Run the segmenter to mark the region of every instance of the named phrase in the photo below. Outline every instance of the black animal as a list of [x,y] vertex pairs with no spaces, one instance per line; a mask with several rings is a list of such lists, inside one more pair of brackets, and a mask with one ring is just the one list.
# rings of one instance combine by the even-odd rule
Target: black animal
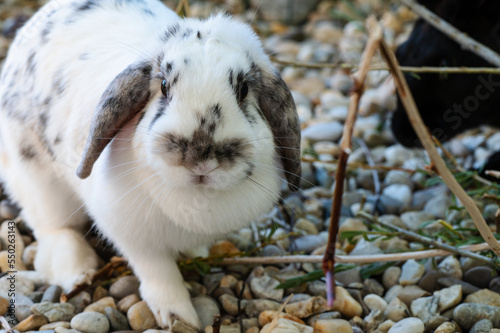
[[[406,74],[406,78],[423,120],[435,137],[443,142],[464,131],[482,125],[489,125],[500,128],[500,75],[484,74],[427,74],[416,75]],[[416,23],[408,40],[397,48],[396,56],[402,66],[495,67],[472,52],[464,50],[460,45],[420,18]],[[481,43],[500,53],[500,1],[496,0],[473,1],[467,0],[444,0],[438,1],[426,0],[420,2],[442,18]],[[406,147],[417,147],[421,145],[408,119],[399,97],[397,109],[393,115],[391,127],[396,139]],[[500,152],[491,157],[484,169],[500,169]]]

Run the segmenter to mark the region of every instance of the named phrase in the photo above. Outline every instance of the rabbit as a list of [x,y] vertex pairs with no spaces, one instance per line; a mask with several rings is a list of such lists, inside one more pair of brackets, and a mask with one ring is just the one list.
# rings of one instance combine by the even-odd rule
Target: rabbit
[[224,14],[215,15],[205,20],[181,19],[158,0],[52,0],[39,10],[18,33],[9,50],[0,79],[0,174],[10,195],[22,208],[22,214],[39,243],[34,265],[48,283],[60,285],[68,292],[77,284],[89,282],[100,260],[82,235],[83,227],[90,216],[97,228],[128,261],[141,282],[140,293],[154,314],[159,326],[168,330],[177,320],[199,329],[200,323],[176,263],[179,253],[213,241],[248,224],[270,210],[279,196],[285,178],[291,190],[297,190],[300,178],[300,126],[291,93],[264,51],[260,41],[250,26]]
[[[498,93],[500,85],[500,75],[484,74],[435,74],[425,73],[413,75],[409,73],[405,76],[420,113],[425,123],[436,138],[443,142],[466,130],[483,125],[500,126],[500,94]],[[463,49],[460,45],[433,27],[422,19],[418,19],[408,40],[399,46],[396,51],[396,56],[401,66],[495,67],[474,53]],[[476,1],[460,0],[449,0],[433,1],[419,1],[448,22],[495,51],[500,53],[500,2],[493,0]],[[409,147],[416,147],[421,145],[409,121],[400,99],[398,99],[398,106],[392,117],[391,127],[395,137],[402,145]],[[495,167],[500,169],[500,163]]]

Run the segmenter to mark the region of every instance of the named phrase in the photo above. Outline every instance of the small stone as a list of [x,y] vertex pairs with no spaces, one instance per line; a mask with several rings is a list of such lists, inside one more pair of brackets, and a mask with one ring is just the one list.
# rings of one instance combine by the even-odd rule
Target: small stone
[[116,308],[116,305],[114,300],[113,297],[107,296],[87,306],[84,310],[84,312],[90,311],[97,312],[102,313],[100,314],[105,314],[105,308],[107,307]]
[[295,316],[299,318],[305,318],[317,313],[324,311],[326,306],[326,299],[319,296],[315,296],[303,301],[301,301],[285,305],[285,309],[286,313]]
[[439,297],[439,302],[438,304],[439,308],[439,312],[444,312],[444,311],[453,307],[460,303],[462,296],[462,285],[455,285],[448,288],[445,288],[435,292],[434,295]]
[[139,292],[139,287],[140,283],[137,277],[132,275],[129,275],[121,277],[112,284],[109,289],[109,295],[119,300],[128,295],[136,293],[137,295]]
[[491,280],[489,285],[489,289],[495,292],[500,294],[500,277],[497,277]]
[[41,302],[47,301],[48,302],[58,302],[60,297],[62,293],[62,288],[56,285],[52,285],[47,288],[43,294]]
[[490,331],[493,327],[492,322],[488,319],[482,319],[475,323],[469,332],[470,333],[490,333]]
[[412,193],[411,189],[408,185],[404,184],[393,184],[386,187],[383,191],[383,195],[384,195],[397,201],[400,202],[402,210],[410,206],[411,201],[412,197]]
[[34,304],[31,308],[31,312],[34,314],[38,314],[43,315],[47,318],[49,322],[65,321],[69,321],[73,316],[75,312],[75,308],[72,304],[68,303],[61,303],[43,302]]
[[135,294],[131,294],[123,298],[118,302],[117,306],[119,310],[123,313],[127,313],[127,312],[131,306],[137,303],[141,300],[139,296]]
[[440,275],[439,271],[434,270],[430,270],[429,272],[428,270],[420,280],[418,284],[419,287],[429,292],[434,292],[434,291],[439,289],[439,287],[437,281]]
[[453,319],[463,328],[468,330],[477,322],[482,319],[489,319],[493,323],[493,327],[500,327],[500,308],[492,306],[480,304],[470,303],[459,304],[454,310],[453,313]]
[[377,309],[383,312],[385,311],[388,305],[386,301],[381,297],[375,294],[369,294],[364,297],[363,300],[365,304],[368,308],[370,311],[374,309]]
[[384,287],[376,280],[372,278],[367,278],[363,283],[363,294],[367,295],[368,294],[374,294],[380,296],[384,295]]
[[314,323],[318,320],[323,319],[327,320],[332,319],[341,319],[342,315],[339,312],[335,311],[327,311],[329,312],[325,312],[318,314],[312,316],[307,319],[307,325],[312,326],[314,326]]
[[257,298],[264,299],[268,299],[277,301],[281,301],[284,293],[284,289],[275,289],[281,283],[275,279],[268,276],[268,275],[264,275],[260,277],[254,277],[250,282],[250,287],[252,292]]
[[234,289],[238,281],[238,279],[232,275],[228,274],[229,275],[225,275],[220,281],[219,287],[224,287],[235,290]]
[[81,312],[83,313],[78,314],[71,319],[71,327],[83,333],[106,333],[110,330],[110,325],[108,320],[105,315],[101,313],[93,311]]
[[263,300],[260,299],[256,300],[249,300],[246,307],[245,308],[245,313],[250,317],[258,317],[261,312],[265,310],[271,310],[276,311],[280,308],[280,303],[278,302],[267,300]]
[[463,277],[463,280],[476,286],[479,288],[488,288],[489,285],[492,279],[498,275],[492,268],[485,266],[481,266],[479,267],[475,267],[470,269],[466,271]]
[[[226,294],[222,295],[218,298],[218,299],[223,308],[227,313],[231,315],[236,316],[239,314],[238,303],[238,299],[234,296]],[[242,309],[244,309],[243,306]]]
[[341,319],[319,319],[314,324],[314,333],[329,333],[333,332],[338,333],[353,333],[352,327],[348,321]]
[[313,235],[318,234],[318,231],[316,226],[311,222],[306,219],[302,218],[299,218],[294,227],[296,230],[300,230],[306,232],[306,234],[311,234]]
[[210,248],[209,253],[210,256],[217,256],[232,255],[236,254],[240,252],[236,246],[232,243],[231,242],[226,240],[222,240],[217,242]]
[[399,280],[399,284],[403,286],[412,285],[416,285],[425,272],[425,266],[416,262],[413,258],[410,260],[406,261],[402,268],[402,272]]
[[408,229],[415,232],[418,232],[420,228],[423,223],[435,219],[432,215],[423,212],[417,211],[412,211],[401,214],[400,218],[406,227]]
[[92,302],[95,303],[104,298],[108,296],[108,290],[103,287],[100,285],[98,285],[94,290],[92,297]]
[[343,288],[338,285],[335,289],[336,298],[332,308],[330,310],[337,311],[350,318],[357,316],[361,316],[363,311],[362,306]]
[[437,283],[443,286],[448,287],[458,284],[462,286],[462,293],[466,295],[474,293],[480,290],[480,289],[474,286],[469,283],[462,281],[463,280],[447,277],[443,278],[439,278]]
[[452,322],[446,322],[437,327],[437,329],[433,332],[436,333],[450,333],[461,332],[461,330],[457,325],[456,323]]
[[192,299],[193,305],[199,317],[202,327],[209,325],[213,322],[213,318],[220,313],[219,307],[216,301],[212,297],[201,295],[203,296],[198,296]]
[[75,313],[79,313],[84,311],[85,307],[89,305],[91,301],[91,296],[88,292],[82,291],[68,301],[68,303],[72,304],[75,308]]
[[59,327],[65,328],[66,329],[70,329],[70,322],[64,321],[59,321],[57,322],[49,323],[44,325],[39,328],[40,331],[45,330],[54,330]]
[[267,310],[260,313],[258,320],[259,325],[262,327],[269,323],[277,316],[280,318],[284,318],[304,325],[306,323],[299,318],[295,316],[281,312]]
[[397,284],[401,275],[402,271],[400,267],[396,266],[392,266],[385,270],[383,274],[382,279],[383,286],[387,289],[388,289]]
[[483,289],[467,296],[464,301],[464,303],[473,303],[489,305],[497,307],[500,307],[500,294],[494,292],[488,289]]
[[113,331],[127,330],[131,329],[128,323],[127,317],[119,311],[117,309],[109,307],[105,307],[105,314],[110,324],[110,326]]
[[360,269],[361,269],[358,265],[357,267],[344,271],[335,274],[335,280],[341,284],[344,285],[348,285],[355,282],[361,283],[362,282],[360,274]]
[[307,235],[299,237],[295,239],[295,251],[302,252],[302,251],[308,253],[325,244],[326,244],[327,240],[325,237],[320,234],[316,235]]
[[462,270],[460,264],[460,262],[453,256],[447,256],[438,266],[438,271],[442,273],[442,277],[443,276],[451,277],[457,279],[462,279]]
[[448,208],[451,204],[451,201],[449,197],[445,196],[438,196],[430,200],[426,203],[423,210],[424,212],[433,216],[436,218],[442,219],[446,219]]
[[302,131],[302,137],[314,141],[337,141],[342,136],[343,130],[343,126],[340,122],[334,121],[336,122],[327,122],[317,123],[309,126]]
[[407,318],[398,322],[389,329],[388,333],[423,333],[425,329],[425,327],[423,321],[417,318]]
[[27,331],[33,330],[37,330],[42,326],[46,324],[47,324],[47,319],[42,315],[37,314],[33,314],[17,324],[14,328],[14,329],[22,332]]
[[16,295],[15,318],[20,322],[22,321],[31,315],[31,306],[33,306],[34,302],[27,296],[20,294],[21,295]]
[[[15,279],[16,297],[20,294],[27,295],[34,291],[35,287],[33,281],[30,280],[19,275],[16,275]],[[11,282],[7,276],[0,278],[0,296],[5,298],[9,298],[9,291],[11,287]]]
[[428,296],[431,294],[415,285],[412,285],[402,288],[396,296],[408,306],[412,306],[411,305],[413,301],[422,297]]
[[34,269],[34,262],[38,248],[38,243],[36,242],[32,242],[24,249],[22,257],[22,260],[27,269],[31,269],[30,270]]
[[153,314],[147,305],[145,301],[141,301],[131,306],[127,312],[127,317],[130,325],[133,330],[142,331],[152,328],[156,326],[156,320]]
[[[313,328],[305,325],[300,324],[290,320],[283,318],[279,318],[276,324],[272,330],[268,328],[271,323],[267,324],[262,328],[261,332],[278,333],[313,333]],[[239,333],[239,328],[236,332],[234,333]]]
[[409,312],[408,308],[405,303],[404,303],[397,297],[395,297],[388,305],[385,310],[384,315],[386,318],[391,320],[395,322],[398,322],[403,319],[408,317],[409,316]]

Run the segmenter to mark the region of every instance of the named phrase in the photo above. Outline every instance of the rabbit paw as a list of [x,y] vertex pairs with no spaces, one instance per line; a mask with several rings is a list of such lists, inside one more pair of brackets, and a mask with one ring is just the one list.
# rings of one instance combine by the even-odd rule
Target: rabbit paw
[[188,296],[186,297],[174,297],[169,293],[163,293],[157,290],[151,290],[150,293],[144,290],[148,288],[142,288],[141,293],[154,315],[159,326],[165,329],[172,329],[175,323],[179,321],[198,331],[200,330],[201,326],[196,312]]

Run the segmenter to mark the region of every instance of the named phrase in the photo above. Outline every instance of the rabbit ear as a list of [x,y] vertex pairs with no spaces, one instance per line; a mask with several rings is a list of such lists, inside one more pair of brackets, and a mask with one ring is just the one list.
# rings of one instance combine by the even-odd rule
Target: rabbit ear
[[81,161],[77,171],[77,176],[83,179],[87,178],[90,174],[94,164],[104,149],[123,126],[145,107],[149,100],[150,94],[150,84],[152,67],[150,63],[143,62],[131,65],[114,78],[102,95],[93,117],[85,147]]
[[263,88],[259,95],[259,106],[263,114],[270,126],[274,137],[274,141],[281,159],[285,174],[290,190],[295,191],[299,189],[301,173],[300,148],[301,134],[301,130],[294,102],[291,94],[287,86],[278,73],[264,73],[262,77]]

